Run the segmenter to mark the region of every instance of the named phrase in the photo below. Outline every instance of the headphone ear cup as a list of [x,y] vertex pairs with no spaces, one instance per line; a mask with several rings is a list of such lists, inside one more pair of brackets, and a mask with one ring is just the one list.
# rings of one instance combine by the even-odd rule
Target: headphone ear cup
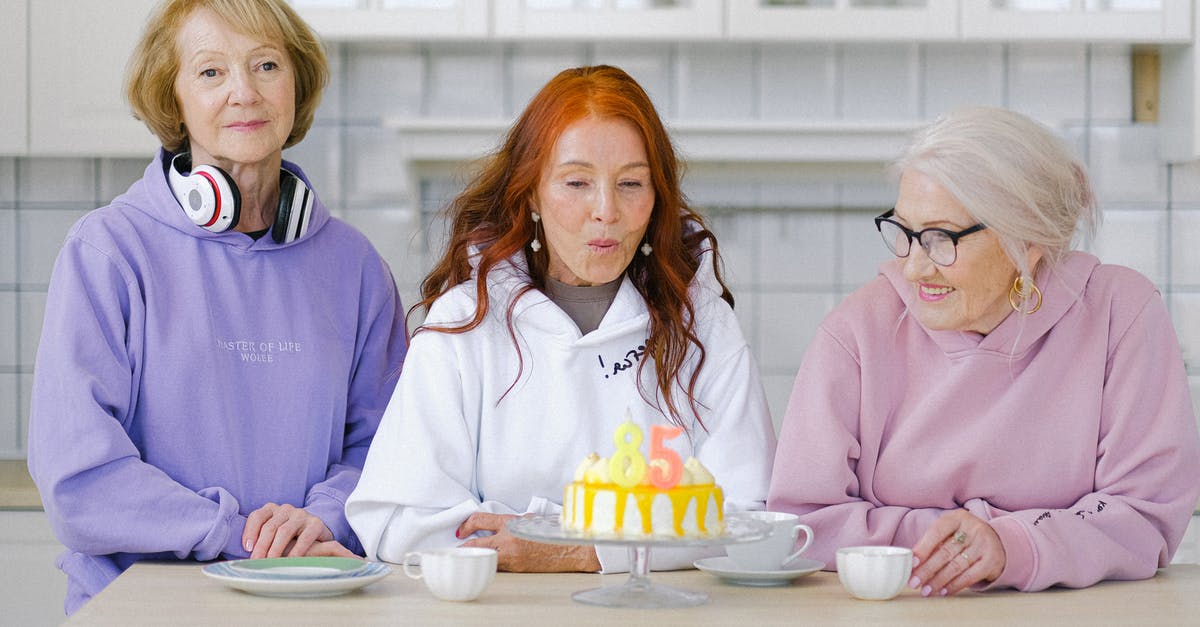
[[240,216],[240,192],[232,177],[221,168],[209,165],[201,165],[194,168],[189,178],[201,177],[206,180],[214,191],[215,201],[215,206],[210,212],[210,221],[206,224],[198,224],[211,232],[223,232],[237,226]]
[[212,232],[222,232],[237,226],[240,215],[240,193],[231,176],[219,167],[208,165],[197,166],[185,175],[182,170],[190,168],[190,155],[183,153],[174,158],[168,170],[171,190],[189,218],[194,224]]
[[280,187],[280,200],[272,230],[272,239],[278,243],[289,243],[302,237],[307,231],[311,217],[314,195],[303,181],[287,170],[281,170]]

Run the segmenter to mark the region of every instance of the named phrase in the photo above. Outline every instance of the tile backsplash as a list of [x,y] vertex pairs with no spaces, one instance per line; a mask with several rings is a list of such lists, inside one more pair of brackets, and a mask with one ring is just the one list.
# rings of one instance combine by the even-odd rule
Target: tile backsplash
[[[584,63],[614,63],[639,78],[667,120],[739,123],[750,121],[923,121],[964,103],[1004,105],[1031,115],[1055,128],[1090,166],[1106,219],[1097,240],[1083,244],[1107,261],[1136,267],[1160,287],[1177,327],[1189,371],[1193,400],[1200,414],[1200,190],[1200,163],[1167,164],[1158,159],[1159,127],[1131,122],[1130,47],[1110,44],[702,44],[524,43],[347,43],[330,45],[332,80],[311,133],[285,156],[302,165],[333,212],[367,233],[391,265],[407,305],[415,302],[417,286],[442,240],[440,209],[469,175],[463,163],[408,162],[401,133],[384,125],[390,119],[510,120],[539,87],[561,68]],[[883,175],[883,163],[748,163],[702,161],[689,163],[684,187],[692,202],[708,216],[718,236],[742,327],[755,352],[776,420],[781,418],[802,353],[823,315],[871,276],[886,255],[870,219],[890,205],[896,188]],[[69,226],[88,210],[105,203],[141,175],[146,160],[97,158],[0,158],[0,458],[23,458],[32,374],[48,282],[55,255]]]

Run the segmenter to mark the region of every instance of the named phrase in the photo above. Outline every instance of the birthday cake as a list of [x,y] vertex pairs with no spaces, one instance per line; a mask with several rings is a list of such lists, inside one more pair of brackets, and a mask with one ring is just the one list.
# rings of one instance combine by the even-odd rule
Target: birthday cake
[[678,454],[662,445],[662,441],[682,433],[678,427],[652,426],[651,459],[647,462],[637,449],[643,434],[636,425],[626,421],[616,432],[617,451],[608,459],[592,453],[583,460],[575,471],[574,480],[565,487],[561,523],[565,532],[581,536],[642,539],[655,538],[700,538],[722,534],[724,528],[722,491],[709,471],[694,457],[682,462]]

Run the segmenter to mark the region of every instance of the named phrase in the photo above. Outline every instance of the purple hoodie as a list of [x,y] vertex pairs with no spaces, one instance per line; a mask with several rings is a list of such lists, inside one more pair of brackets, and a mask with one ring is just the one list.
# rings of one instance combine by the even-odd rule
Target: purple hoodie
[[[300,506],[322,519],[338,541],[357,553],[362,550],[344,516],[344,502],[355,484],[406,353],[403,312],[389,269],[364,236],[336,218],[317,199],[307,234],[290,244],[278,244],[268,235],[256,241],[239,232],[211,233],[191,224],[169,189],[163,167],[168,154],[161,151],[138,182],[107,206],[87,214],[70,230],[53,270],[35,372],[29,434],[29,466],[56,536],[67,547],[57,564],[68,575],[67,613],[73,612],[136,560],[243,558],[241,537],[248,514],[270,502]],[[285,167],[307,181],[297,166],[284,162]]]
[[808,555],[833,567],[835,549],[854,544],[914,545],[941,514],[961,507],[991,524],[1005,548],[1007,566],[992,586],[1033,591],[1056,585],[1084,587],[1105,579],[1142,579],[1168,564],[1182,537],[1200,493],[1200,445],[1178,342],[1162,299],[1147,279],[1127,268],[1101,264],[1090,254],[1072,252],[1060,265],[1040,271],[1037,281],[1045,303],[1034,315],[1011,314],[990,333],[927,330],[906,309],[915,297],[914,285],[903,277],[901,259],[885,263],[880,276],[850,296],[824,320],[803,360],[781,430],[767,507],[796,513],[816,531]]

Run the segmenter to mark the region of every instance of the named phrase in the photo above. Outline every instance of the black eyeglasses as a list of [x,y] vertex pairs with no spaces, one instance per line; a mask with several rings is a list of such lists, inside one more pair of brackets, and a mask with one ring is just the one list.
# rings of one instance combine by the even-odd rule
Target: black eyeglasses
[[988,228],[981,223],[957,232],[939,228],[927,228],[917,232],[911,230],[890,218],[896,213],[893,208],[874,219],[876,226],[889,250],[899,257],[907,257],[911,251],[911,244],[914,239],[918,241],[932,262],[941,266],[950,266],[956,261],[958,241],[965,236]]

